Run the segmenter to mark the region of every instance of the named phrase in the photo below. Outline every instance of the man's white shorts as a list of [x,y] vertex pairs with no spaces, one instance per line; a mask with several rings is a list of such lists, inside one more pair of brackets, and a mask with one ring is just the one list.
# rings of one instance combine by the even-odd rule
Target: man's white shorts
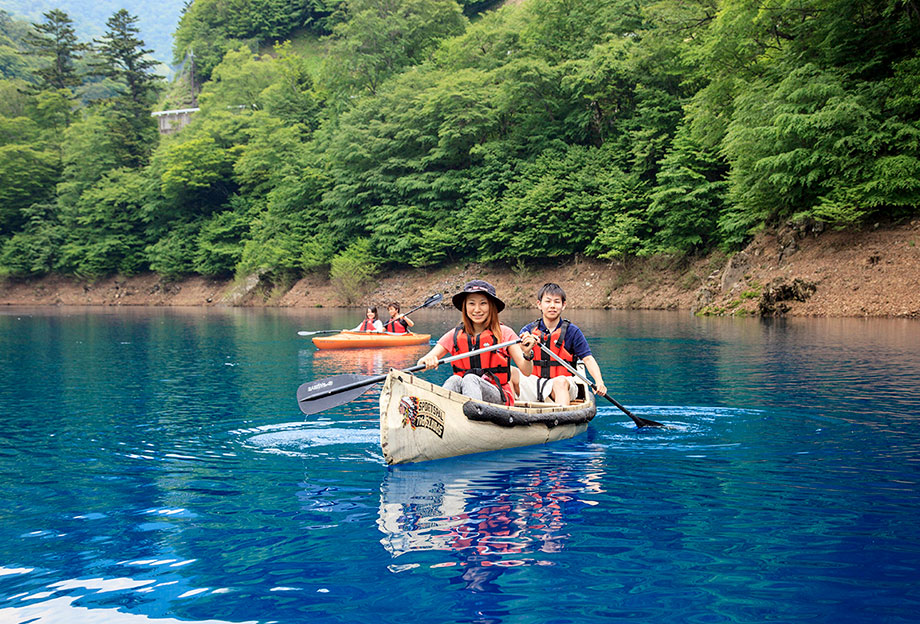
[[[553,388],[553,379],[542,378],[534,375],[526,376],[520,375],[520,392],[518,400],[524,402],[536,402],[538,395],[538,389],[542,390],[542,402],[552,402],[551,395]],[[564,376],[560,378],[568,381],[570,399],[575,400],[578,396],[579,392],[579,384],[584,385],[575,377]]]

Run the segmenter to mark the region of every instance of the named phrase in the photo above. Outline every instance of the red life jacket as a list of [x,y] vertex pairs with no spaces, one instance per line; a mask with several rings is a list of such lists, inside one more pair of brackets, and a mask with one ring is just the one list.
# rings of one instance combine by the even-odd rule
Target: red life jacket
[[547,379],[559,376],[573,376],[565,367],[543,351],[546,347],[575,369],[578,358],[565,349],[565,335],[570,324],[569,320],[563,319],[552,333],[539,329],[539,320],[535,323],[531,333],[538,337],[539,341],[534,347],[533,375]]
[[365,332],[371,332],[375,331],[374,322],[366,318],[361,324],[358,331]]
[[[513,395],[510,385],[510,360],[509,355],[498,350],[494,350],[454,361],[452,365],[454,374],[461,376],[470,373],[483,377],[498,387],[502,401],[508,406],[513,405]],[[501,341],[494,336],[491,330],[484,330],[474,339],[465,332],[461,325],[454,329],[452,355],[457,355],[497,344]]]
[[384,327],[385,331],[391,333],[408,333],[408,323],[403,319],[396,320],[391,318]]

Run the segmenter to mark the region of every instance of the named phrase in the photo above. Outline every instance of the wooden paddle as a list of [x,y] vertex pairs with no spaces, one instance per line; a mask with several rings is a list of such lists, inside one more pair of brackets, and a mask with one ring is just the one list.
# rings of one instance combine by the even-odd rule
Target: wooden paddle
[[[310,415],[350,402],[365,392],[374,384],[386,379],[387,374],[368,376],[353,374],[345,374],[305,383],[300,386],[297,391],[298,406],[305,415]],[[482,353],[512,346],[522,341],[518,339],[497,344],[438,360],[438,365],[474,356]],[[424,370],[425,365],[416,365],[399,371],[409,373]]]
[[[443,299],[443,295],[439,293],[431,296],[418,306],[406,312],[403,316],[407,316],[415,311],[425,307],[429,307],[439,302]],[[302,336],[307,336],[330,333],[337,333],[345,331],[349,331],[344,329],[331,329],[327,330],[306,331],[304,330],[296,332]]]
[[[612,397],[605,393],[598,393],[612,403],[632,419],[639,428],[644,427],[665,427],[665,425],[652,420],[642,418],[635,415]],[[591,387],[591,389],[597,393],[597,386],[591,381],[584,376],[576,369],[571,366],[559,356],[551,351],[550,347],[541,342],[541,352],[546,352],[569,371],[581,379]]]

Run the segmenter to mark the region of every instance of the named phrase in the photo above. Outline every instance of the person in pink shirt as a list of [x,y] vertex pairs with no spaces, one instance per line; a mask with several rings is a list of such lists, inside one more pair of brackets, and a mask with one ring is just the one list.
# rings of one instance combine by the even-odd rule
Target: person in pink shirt
[[[442,357],[471,352],[477,349],[518,339],[513,329],[500,323],[499,314],[506,306],[497,296],[494,286],[483,280],[472,280],[465,285],[462,291],[452,296],[452,303],[462,312],[462,323],[442,336],[431,350],[417,362],[428,370],[435,368]],[[483,401],[513,405],[514,399],[510,384],[511,366],[512,360],[525,376],[532,372],[533,348],[537,338],[527,334],[521,336],[521,342],[505,348],[491,351],[451,362],[454,374],[443,383],[446,389]]]

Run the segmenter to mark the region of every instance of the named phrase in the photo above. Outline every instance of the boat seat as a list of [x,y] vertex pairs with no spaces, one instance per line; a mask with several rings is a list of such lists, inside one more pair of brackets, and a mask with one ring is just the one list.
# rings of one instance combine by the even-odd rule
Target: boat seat
[[[552,402],[521,401],[515,401],[514,407],[539,409],[544,408],[558,408],[562,406]],[[571,403],[573,405],[585,403],[585,398],[581,392],[579,398],[572,400]]]
[[556,404],[551,402],[521,401],[515,401],[515,407],[528,408],[547,408],[560,407]]

